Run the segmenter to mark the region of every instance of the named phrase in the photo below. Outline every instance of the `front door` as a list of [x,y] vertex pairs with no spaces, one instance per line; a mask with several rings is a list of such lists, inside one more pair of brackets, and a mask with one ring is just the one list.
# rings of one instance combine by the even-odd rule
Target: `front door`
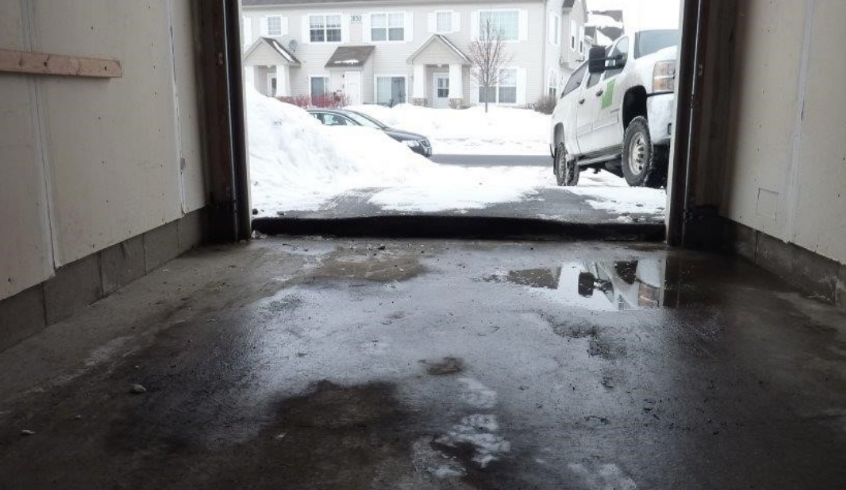
[[351,105],[360,105],[362,102],[362,79],[360,71],[350,71],[345,73],[345,93],[348,99],[348,103]]
[[435,73],[433,83],[433,99],[432,107],[437,108],[449,108],[449,73]]

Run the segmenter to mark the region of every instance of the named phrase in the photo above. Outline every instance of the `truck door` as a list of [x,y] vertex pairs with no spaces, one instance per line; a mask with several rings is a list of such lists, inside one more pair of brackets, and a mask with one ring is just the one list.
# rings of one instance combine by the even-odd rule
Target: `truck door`
[[594,94],[601,88],[599,84],[603,73],[589,74],[587,80],[577,100],[577,108],[576,127],[578,146],[582,155],[591,153],[602,148],[598,143],[594,135],[594,129],[599,113],[599,108],[600,98]]
[[622,99],[625,92],[617,87],[618,80],[628,61],[629,53],[629,37],[620,38],[610,52],[609,57],[621,56],[623,60],[607,69],[599,85],[600,89],[595,91],[595,96],[598,100],[597,115],[593,130],[593,137],[599,150],[616,146],[622,145],[624,134],[622,126]]
[[576,155],[580,154],[577,138],[577,110],[587,70],[587,64],[582,64],[571,76],[567,82],[562,93],[561,100],[556,107],[555,112],[554,120],[564,122],[564,140],[571,155]]

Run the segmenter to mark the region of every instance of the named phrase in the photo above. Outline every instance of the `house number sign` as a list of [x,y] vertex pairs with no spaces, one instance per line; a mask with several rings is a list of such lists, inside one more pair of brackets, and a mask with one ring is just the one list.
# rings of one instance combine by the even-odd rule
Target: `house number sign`
[[350,18],[351,23],[361,23],[362,21],[362,16],[360,15],[351,15]]

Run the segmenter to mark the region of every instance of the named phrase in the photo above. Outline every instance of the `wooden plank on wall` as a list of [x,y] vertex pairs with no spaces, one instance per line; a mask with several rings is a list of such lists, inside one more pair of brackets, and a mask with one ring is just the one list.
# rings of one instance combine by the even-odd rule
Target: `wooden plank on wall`
[[0,72],[17,73],[41,75],[68,76],[103,78],[122,78],[122,68],[119,61],[113,60],[79,57],[11,50],[0,50]]

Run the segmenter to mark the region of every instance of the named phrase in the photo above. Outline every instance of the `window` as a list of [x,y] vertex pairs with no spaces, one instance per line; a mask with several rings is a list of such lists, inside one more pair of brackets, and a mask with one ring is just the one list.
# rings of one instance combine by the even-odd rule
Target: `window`
[[436,32],[443,34],[448,34],[453,32],[453,13],[450,11],[444,11],[440,12],[436,12]]
[[449,78],[441,76],[436,78],[437,86],[437,98],[449,98]]
[[391,13],[389,14],[371,14],[371,40],[376,42],[383,41],[387,41],[400,42],[405,40],[405,13]]
[[279,37],[283,36],[282,20],[281,16],[269,16],[267,19],[267,35],[271,37]]
[[579,31],[579,27],[575,21],[571,21],[570,26],[570,47],[572,51],[577,51],[577,38]]
[[561,28],[561,18],[557,15],[551,15],[549,23],[549,42],[555,46],[559,46],[560,42]]
[[620,60],[616,62],[609,62],[609,66],[614,67],[607,70],[606,69],[605,78],[608,79],[617,75],[622,72],[623,68],[624,68],[628,57],[629,47],[629,39],[626,37],[622,37],[617,43],[610,53],[608,58],[612,58],[616,56],[621,56]]
[[275,97],[277,93],[277,78],[274,74],[270,74],[267,79],[268,85],[268,96]]
[[324,113],[322,119],[323,124],[329,126],[355,126],[356,124],[344,117],[336,114]]
[[562,97],[567,95],[573,92],[579,88],[584,78],[585,73],[587,70],[588,64],[584,64],[576,70],[570,78],[565,86]]
[[318,99],[325,96],[329,93],[329,77],[312,77],[310,83],[310,94],[313,100]]
[[494,31],[501,31],[504,41],[519,41],[519,36],[520,26],[519,11],[515,10],[510,10],[506,11],[481,11],[479,14],[479,31],[481,40],[485,41],[488,22],[490,23]]
[[342,41],[342,15],[309,15],[309,26],[310,42],[315,43],[321,43],[325,42],[332,43],[338,43]]
[[585,54],[585,27],[580,25],[579,30],[579,53],[583,55]]
[[479,99],[480,103],[511,104],[517,104],[517,69],[500,69],[499,83],[495,86],[486,88],[480,86]]
[[394,105],[401,104],[406,102],[406,77],[402,76],[376,76],[376,100],[377,104],[393,107]]
[[603,74],[601,73],[591,73],[589,76],[586,88],[590,88],[596,85],[600,80]]

